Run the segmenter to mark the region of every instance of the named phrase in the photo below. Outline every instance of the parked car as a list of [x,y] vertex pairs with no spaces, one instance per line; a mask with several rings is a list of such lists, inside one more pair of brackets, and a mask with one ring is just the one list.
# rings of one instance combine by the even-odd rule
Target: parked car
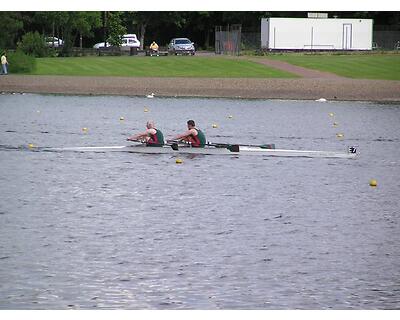
[[46,36],[45,41],[48,47],[53,47],[53,44],[55,48],[60,47],[62,47],[64,45],[64,41],[63,40],[56,37],[47,37]]
[[169,53],[177,55],[180,54],[188,54],[195,55],[195,50],[194,43],[192,42],[187,38],[173,38],[170,42],[168,46],[168,49]]
[[[135,34],[125,34],[127,35],[123,35],[121,47],[123,50],[124,48],[129,49],[130,47],[139,48],[140,46],[140,42],[137,38]],[[105,47],[105,43],[103,42],[99,43],[96,43],[93,47],[93,48],[98,49],[101,47]],[[111,45],[107,42],[106,45],[108,47]]]

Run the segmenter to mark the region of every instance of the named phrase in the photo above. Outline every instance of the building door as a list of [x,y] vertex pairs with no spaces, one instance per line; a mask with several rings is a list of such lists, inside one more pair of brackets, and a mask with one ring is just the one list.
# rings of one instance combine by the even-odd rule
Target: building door
[[352,47],[352,24],[343,24],[343,30],[342,49],[344,50],[350,50]]

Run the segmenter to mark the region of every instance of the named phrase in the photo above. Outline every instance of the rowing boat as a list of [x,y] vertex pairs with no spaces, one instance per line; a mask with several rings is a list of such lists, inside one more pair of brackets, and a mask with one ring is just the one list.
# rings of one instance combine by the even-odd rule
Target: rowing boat
[[[165,145],[161,147],[150,147],[143,144],[133,144],[135,145],[121,146],[80,147],[52,148],[47,148],[46,151],[66,151],[85,152],[89,151],[96,152],[119,151],[135,153],[156,154],[192,154],[215,155],[257,155],[279,157],[304,157],[335,158],[342,158],[351,159],[357,157],[356,148],[354,147],[349,147],[347,152],[327,151],[301,150],[277,149],[271,149],[255,146],[237,145],[225,145],[228,147],[217,147],[208,145],[203,148],[195,148],[187,145],[179,146],[175,144],[171,145]],[[234,146],[237,148],[232,148]]]

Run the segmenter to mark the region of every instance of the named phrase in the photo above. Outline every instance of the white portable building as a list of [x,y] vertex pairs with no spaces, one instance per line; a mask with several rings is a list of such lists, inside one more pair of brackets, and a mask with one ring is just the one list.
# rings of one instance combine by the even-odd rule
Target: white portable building
[[261,21],[261,45],[262,49],[281,50],[372,50],[373,23],[373,19],[351,19],[329,18],[263,18]]

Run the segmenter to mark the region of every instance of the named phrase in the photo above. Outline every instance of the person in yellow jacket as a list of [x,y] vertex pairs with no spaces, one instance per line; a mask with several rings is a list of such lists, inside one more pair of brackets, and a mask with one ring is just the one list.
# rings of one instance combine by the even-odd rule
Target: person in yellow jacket
[[158,52],[159,48],[158,44],[154,41],[153,41],[150,46],[150,55],[155,54],[157,54],[158,57]]
[[2,74],[8,74],[7,67],[8,67],[8,63],[5,51],[1,56],[0,61],[1,59],[1,65],[2,69],[1,67]]

